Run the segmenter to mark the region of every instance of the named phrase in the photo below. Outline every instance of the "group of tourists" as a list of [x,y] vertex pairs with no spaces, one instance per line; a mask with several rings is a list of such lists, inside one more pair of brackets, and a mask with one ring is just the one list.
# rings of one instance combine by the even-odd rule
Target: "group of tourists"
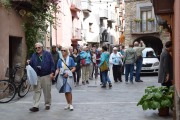
[[[130,83],[133,84],[134,63],[136,66],[136,75],[135,82],[144,82],[140,78],[140,73],[142,65],[143,58],[142,57],[142,52],[145,48],[145,45],[143,41],[140,41],[140,43],[136,42],[134,44],[129,44],[129,48],[124,51],[121,46],[115,47],[114,46],[113,51],[110,55],[106,46],[97,49],[96,46],[91,47],[91,45],[80,46],[79,48],[73,48],[72,46],[69,48],[58,45],[53,45],[51,53],[43,49],[43,45],[40,43],[35,43],[35,48],[36,52],[32,55],[31,59],[26,61],[28,62],[38,75],[37,85],[34,85],[33,107],[28,110],[35,112],[39,111],[39,107],[41,94],[43,89],[45,105],[45,109],[49,111],[51,104],[51,85],[56,83],[56,87],[59,93],[65,93],[65,97],[67,102],[67,104],[64,109],[68,109],[72,111],[73,110],[72,101],[72,89],[77,86],[80,86],[80,78],[82,78],[82,85],[89,84],[89,80],[93,80],[93,76],[97,80],[99,74],[100,77],[101,88],[106,88],[107,82],[110,88],[112,87],[112,83],[108,75],[108,71],[112,69],[114,80],[114,82],[122,81],[121,75],[124,74],[124,66],[125,68],[125,82],[128,83],[128,77],[130,73]],[[170,54],[168,53],[172,51],[172,43],[167,41],[166,46],[166,50],[161,54],[160,74],[163,76],[159,76],[159,82],[168,87],[173,84],[171,82],[172,78],[172,59]]]

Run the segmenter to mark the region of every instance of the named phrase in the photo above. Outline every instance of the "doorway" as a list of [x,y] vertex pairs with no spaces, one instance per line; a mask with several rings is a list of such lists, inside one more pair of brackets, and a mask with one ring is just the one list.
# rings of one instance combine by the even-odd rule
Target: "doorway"
[[21,66],[22,59],[22,55],[21,57],[22,53],[22,37],[16,37],[10,36],[9,39],[9,68],[13,68],[15,65],[20,64]]

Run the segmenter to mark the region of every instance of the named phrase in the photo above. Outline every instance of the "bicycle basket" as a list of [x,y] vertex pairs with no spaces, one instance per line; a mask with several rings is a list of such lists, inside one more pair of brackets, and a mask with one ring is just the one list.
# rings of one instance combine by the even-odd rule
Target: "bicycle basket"
[[14,70],[11,68],[7,68],[6,72],[5,77],[11,78],[13,76]]

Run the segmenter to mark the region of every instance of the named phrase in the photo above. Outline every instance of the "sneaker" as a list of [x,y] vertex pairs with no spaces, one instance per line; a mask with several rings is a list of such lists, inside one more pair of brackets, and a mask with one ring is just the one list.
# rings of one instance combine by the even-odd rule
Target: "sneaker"
[[121,82],[122,82],[122,80],[118,80]]
[[124,82],[127,84],[128,84],[128,81]]
[[64,108],[66,110],[70,108],[70,104],[66,104],[68,105]]
[[103,85],[103,83],[100,83],[100,85]]
[[73,111],[73,107],[74,106],[70,105],[70,111]]
[[82,82],[83,85],[85,85],[85,82]]
[[86,84],[89,84],[89,81],[86,81]]
[[110,82],[109,87],[112,87],[112,84]]
[[132,83],[134,82],[130,81],[131,84],[134,84]]
[[76,83],[74,85],[76,88]]

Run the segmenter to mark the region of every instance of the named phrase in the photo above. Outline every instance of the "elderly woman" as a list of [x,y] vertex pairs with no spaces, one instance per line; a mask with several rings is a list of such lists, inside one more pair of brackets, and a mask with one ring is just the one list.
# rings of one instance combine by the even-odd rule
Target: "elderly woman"
[[[100,60],[101,61],[99,65],[98,66],[100,69],[101,67],[104,63],[106,60],[108,69],[109,67],[109,52],[107,52],[107,47],[105,46],[102,47],[102,52]],[[109,85],[109,87],[112,87],[112,85],[108,75],[108,70],[103,71],[101,72],[102,76],[103,84],[102,88],[106,88],[106,79],[108,81]]]
[[72,93],[71,93],[73,86],[74,88],[73,72],[75,72],[76,68],[75,69],[75,64],[73,58],[69,57],[68,48],[63,47],[61,51],[62,53],[63,58],[61,60],[60,58],[57,65],[57,69],[55,73],[55,78],[59,72],[57,83],[56,86],[56,87],[59,91],[61,93],[65,93],[65,95],[67,102],[67,107],[66,105],[65,109],[70,109],[71,111],[73,110],[72,101]]
[[120,82],[122,82],[121,75],[121,67],[123,63],[122,64],[122,59],[121,58],[123,57],[120,52],[117,52],[117,48],[115,46],[113,49],[113,52],[110,57],[109,61],[113,68],[113,74],[115,83],[116,81],[117,83],[119,79]]
[[[89,80],[88,82],[89,78],[89,76],[90,64],[92,67],[91,58],[90,52],[86,52],[88,51],[88,46],[84,46],[83,49],[83,50],[80,54],[81,63],[82,73],[82,83],[84,86],[86,81],[86,84],[89,84]],[[86,61],[85,62],[85,64],[82,63],[82,60]]]

